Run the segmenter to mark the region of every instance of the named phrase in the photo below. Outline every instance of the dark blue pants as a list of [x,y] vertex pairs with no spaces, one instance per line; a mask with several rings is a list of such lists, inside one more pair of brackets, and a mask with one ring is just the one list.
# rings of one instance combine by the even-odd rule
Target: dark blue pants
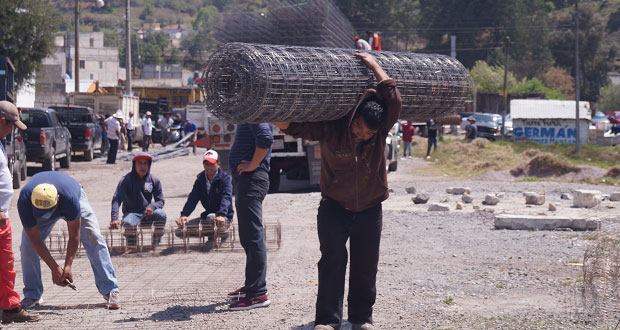
[[151,135],[144,135],[143,138],[143,150],[144,152],[148,152],[149,147],[150,143]]
[[267,254],[264,239],[264,230],[262,220],[262,203],[267,193],[269,186],[269,182],[268,173],[262,169],[258,169],[253,172],[247,172],[240,175],[235,174],[233,178],[235,189],[235,204],[237,215],[239,236],[241,244],[245,251],[246,257],[245,280],[245,291],[247,297],[259,296],[267,293],[266,281],[267,263]]
[[110,164],[115,164],[118,148],[119,139],[108,139],[109,144],[110,148],[108,152],[107,163]]
[[127,130],[127,135],[128,151],[131,152],[133,148],[133,132],[131,130]]
[[325,198],[320,202],[317,219],[318,236],[320,244],[321,258],[318,264],[318,293],[316,307],[315,325],[330,325],[338,330],[342,322],[343,302],[346,269],[348,260],[348,252],[345,243],[350,239],[350,260],[348,306],[348,319],[351,323],[362,324],[368,322],[372,323],[372,312],[376,297],[376,277],[378,266],[380,239],[382,228],[382,206],[379,204],[361,212],[354,212],[346,210],[336,201]]
[[438,138],[436,137],[434,138],[428,138],[427,141],[428,141],[427,146],[427,157],[430,156],[431,151],[431,147],[434,146],[434,150],[435,152],[437,148]]

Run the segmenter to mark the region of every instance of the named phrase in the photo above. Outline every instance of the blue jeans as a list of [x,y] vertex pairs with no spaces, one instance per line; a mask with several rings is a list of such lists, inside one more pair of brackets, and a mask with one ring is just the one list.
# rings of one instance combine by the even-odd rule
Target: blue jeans
[[108,152],[107,161],[108,164],[115,164],[116,159],[118,150],[119,143],[119,139],[108,139],[109,144],[109,148]]
[[269,180],[268,173],[260,168],[252,172],[247,172],[240,175],[234,174],[233,179],[233,183],[235,187],[235,205],[237,213],[239,236],[241,244],[244,249],[246,256],[245,279],[245,292],[247,297],[261,296],[267,293],[266,279],[267,265],[267,253],[264,238],[264,230],[262,218],[262,203],[267,193],[269,186]]
[[143,138],[143,151],[148,152],[149,147],[150,143],[151,135],[144,135]]
[[[81,214],[80,239],[84,247],[94,273],[96,287],[100,293],[104,295],[114,291],[118,291],[117,280],[106,243],[100,232],[98,221],[96,216],[88,201],[85,192],[81,190],[80,200]],[[40,257],[34,249],[25,231],[22,232],[21,253],[21,258],[24,288],[23,292],[25,298],[40,299],[44,290],[41,275]],[[43,241],[48,237],[57,221],[62,218],[50,219],[37,218],[37,226]]]
[[436,137],[434,138],[428,138],[427,151],[427,157],[430,156],[431,151],[431,147],[434,146],[434,150],[435,152],[437,148],[438,138]]
[[129,213],[125,215],[121,221],[122,226],[127,227],[126,232],[135,232],[135,228],[138,224],[143,227],[147,226],[149,227],[154,224],[156,231],[156,236],[161,237],[163,234],[164,229],[167,219],[167,215],[163,209],[155,209],[152,216],[148,219],[145,218],[142,213]]
[[404,145],[403,157],[407,157],[407,153],[411,158],[412,156],[412,142],[404,142],[403,141]]

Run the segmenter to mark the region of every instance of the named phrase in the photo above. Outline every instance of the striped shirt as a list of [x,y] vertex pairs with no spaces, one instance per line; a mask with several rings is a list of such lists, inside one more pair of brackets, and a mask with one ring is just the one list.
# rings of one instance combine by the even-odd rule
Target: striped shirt
[[230,151],[229,162],[231,173],[237,173],[236,169],[242,160],[251,161],[253,157],[256,148],[269,149],[267,154],[258,167],[268,172],[269,172],[269,165],[271,154],[271,146],[273,142],[272,127],[270,123],[262,123],[258,124],[241,124],[237,125],[234,142]]

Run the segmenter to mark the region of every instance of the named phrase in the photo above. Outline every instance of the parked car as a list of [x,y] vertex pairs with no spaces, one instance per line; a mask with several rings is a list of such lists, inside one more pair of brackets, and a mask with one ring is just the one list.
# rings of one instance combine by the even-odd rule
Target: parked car
[[18,128],[14,127],[13,132],[7,136],[3,142],[5,148],[8,161],[8,166],[13,178],[13,189],[19,189],[22,181],[26,179],[27,171],[27,164],[26,147],[21,132]]
[[476,121],[478,129],[477,137],[481,137],[486,138],[494,141],[497,137],[501,136],[502,116],[498,114],[482,113],[475,113],[469,118],[473,117]]
[[60,167],[69,169],[71,161],[71,136],[69,130],[64,126],[62,121],[58,114],[54,109],[44,108],[21,108],[22,113],[21,117],[27,128],[24,135],[27,157],[28,161],[42,163],[43,169],[47,171],[54,171],[56,168],[56,160],[60,158]]
[[606,114],[602,113],[604,112],[597,111],[591,119],[590,123],[598,129],[602,129],[606,131],[610,129],[611,128],[611,124],[609,119]]
[[80,106],[52,106],[51,108],[55,110],[69,131],[71,136],[71,149],[74,151],[83,151],[85,161],[93,161],[95,149],[103,152],[102,135],[102,128],[99,124],[91,108]]
[[510,114],[507,114],[505,117],[505,135],[510,136],[512,136],[513,132],[513,122]]

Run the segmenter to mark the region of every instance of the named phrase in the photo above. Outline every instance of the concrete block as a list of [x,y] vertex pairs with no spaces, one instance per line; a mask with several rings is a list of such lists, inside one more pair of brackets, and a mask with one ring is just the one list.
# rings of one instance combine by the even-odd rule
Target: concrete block
[[610,201],[620,201],[620,192],[614,192],[610,194]]
[[499,198],[493,195],[486,195],[484,200],[482,203],[485,205],[497,205],[499,202],[500,201]]
[[573,206],[579,208],[592,208],[598,206],[601,202],[602,198],[602,194],[600,191],[590,190],[575,190],[573,202]]
[[441,211],[445,212],[450,210],[448,206],[447,205],[437,204],[431,204],[428,209],[429,212]]
[[545,196],[546,195],[533,192],[524,192],[525,199],[525,203],[527,204],[534,205],[543,205],[545,202]]
[[551,203],[549,203],[549,208],[548,206],[549,211],[557,211],[557,206],[556,208],[555,204]]
[[589,219],[577,219],[568,217],[552,216],[530,215],[501,214],[495,216],[494,227],[497,229],[529,230],[530,229],[544,230],[569,229],[582,231],[585,230],[600,230],[601,221],[597,219],[587,220]]
[[469,194],[471,193],[471,189],[469,188],[458,187],[458,188],[451,187],[446,190],[447,193],[456,195]]
[[411,199],[414,203],[415,204],[426,204],[430,198],[428,195],[424,194],[417,194],[416,196],[411,198]]
[[462,201],[465,203],[472,203],[473,201],[473,197],[470,196],[472,195],[467,194],[463,194],[462,197]]
[[416,192],[416,188],[414,187],[407,187],[405,188],[407,193],[410,194],[415,194]]

